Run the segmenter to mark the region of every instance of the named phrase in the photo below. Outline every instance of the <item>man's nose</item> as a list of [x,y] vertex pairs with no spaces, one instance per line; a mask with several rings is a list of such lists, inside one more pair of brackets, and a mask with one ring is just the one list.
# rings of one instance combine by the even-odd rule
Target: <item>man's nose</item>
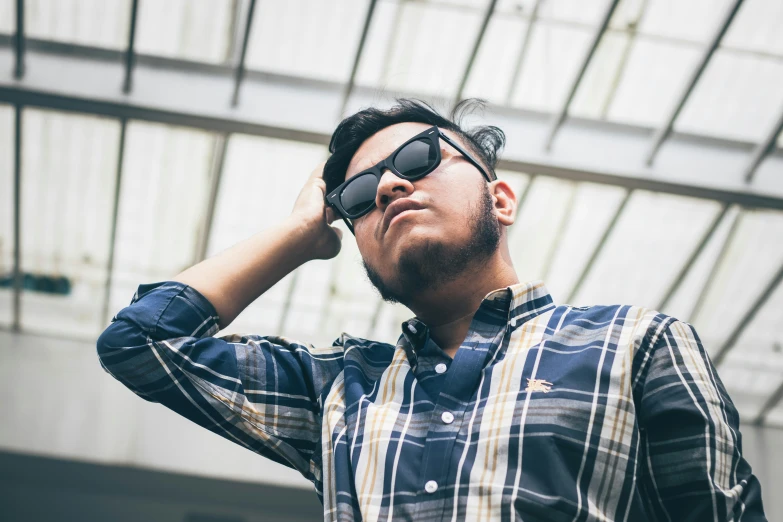
[[383,211],[390,203],[399,198],[408,196],[415,190],[412,182],[408,180],[401,178],[393,173],[389,170],[385,170],[383,173],[379,183],[376,195],[376,206]]

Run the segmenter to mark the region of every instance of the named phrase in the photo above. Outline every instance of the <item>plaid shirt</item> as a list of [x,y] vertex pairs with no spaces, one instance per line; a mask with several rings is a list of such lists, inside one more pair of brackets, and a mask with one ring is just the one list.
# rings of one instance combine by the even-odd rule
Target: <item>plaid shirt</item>
[[556,307],[542,283],[520,284],[488,294],[475,315],[466,338],[452,361],[429,337],[427,326],[414,319],[406,322],[396,347],[342,334],[332,347],[316,348],[281,337],[233,335],[215,339],[219,323],[214,307],[192,287],[174,281],[140,286],[130,305],[119,312],[97,342],[102,367],[142,398],[158,402],[214,432],[253,451],[298,470],[313,483],[323,503],[325,520],[389,520],[662,521],[764,521],[759,483],[742,457],[738,415],[692,326],[659,313],[632,306]]

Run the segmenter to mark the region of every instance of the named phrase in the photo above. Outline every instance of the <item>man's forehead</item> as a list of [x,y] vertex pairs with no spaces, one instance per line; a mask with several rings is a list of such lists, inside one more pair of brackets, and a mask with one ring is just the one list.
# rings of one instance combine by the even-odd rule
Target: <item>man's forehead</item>
[[[357,150],[348,166],[345,180],[362,171],[373,166],[387,157],[402,144],[433,125],[417,122],[403,122],[384,128],[365,140]],[[449,131],[443,131],[450,135]]]

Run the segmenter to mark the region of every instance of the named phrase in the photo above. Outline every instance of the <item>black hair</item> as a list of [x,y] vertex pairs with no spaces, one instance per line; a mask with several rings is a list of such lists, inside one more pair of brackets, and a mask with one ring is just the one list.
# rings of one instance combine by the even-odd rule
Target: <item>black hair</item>
[[337,127],[332,135],[329,147],[331,154],[324,167],[324,177],[327,195],[344,181],[348,166],[357,150],[365,140],[381,130],[397,123],[412,122],[424,123],[452,131],[462,139],[471,152],[475,153],[478,161],[494,173],[499,153],[505,143],[505,135],[502,130],[494,126],[479,126],[466,130],[461,127],[461,121],[468,114],[484,107],[484,101],[477,99],[466,99],[457,104],[447,119],[441,115],[430,105],[419,99],[396,99],[396,105],[387,110],[372,108],[364,109],[344,119]]

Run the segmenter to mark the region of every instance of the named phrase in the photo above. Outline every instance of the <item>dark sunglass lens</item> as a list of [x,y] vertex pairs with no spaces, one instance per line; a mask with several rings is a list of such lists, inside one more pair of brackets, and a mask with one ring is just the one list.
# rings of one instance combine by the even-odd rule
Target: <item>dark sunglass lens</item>
[[358,215],[372,206],[376,196],[378,184],[377,178],[372,174],[364,174],[356,177],[344,188],[340,196],[340,200],[343,207],[350,215]]
[[437,158],[435,146],[431,140],[427,139],[421,139],[410,143],[400,150],[394,159],[394,166],[405,178],[414,178],[426,174],[434,165]]

